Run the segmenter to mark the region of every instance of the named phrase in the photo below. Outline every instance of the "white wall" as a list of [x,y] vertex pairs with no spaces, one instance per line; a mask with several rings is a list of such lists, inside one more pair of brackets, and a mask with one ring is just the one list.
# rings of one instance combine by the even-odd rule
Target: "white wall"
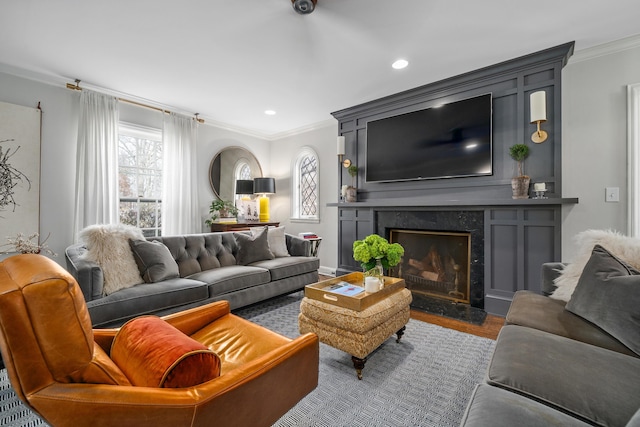
[[[337,207],[326,207],[326,203],[334,203],[338,201],[338,158],[336,152],[336,138],[338,134],[337,120],[334,124],[271,142],[271,174],[276,180],[276,194],[271,197],[271,217],[286,227],[286,231],[292,234],[310,230],[323,238],[318,253],[321,267],[326,267],[334,271],[337,266]],[[316,223],[295,222],[290,220],[291,194],[292,189],[291,176],[292,163],[300,149],[306,146],[313,148],[319,156],[320,184],[320,222]]]
[[[563,208],[562,261],[571,261],[576,249],[573,237],[578,233],[587,229],[610,229],[627,233],[627,112],[626,85],[640,82],[640,38],[634,38],[580,52],[573,57],[563,71],[562,113],[563,145],[562,149],[563,197],[579,197],[579,204]],[[605,187],[620,187],[620,203],[605,203]]]

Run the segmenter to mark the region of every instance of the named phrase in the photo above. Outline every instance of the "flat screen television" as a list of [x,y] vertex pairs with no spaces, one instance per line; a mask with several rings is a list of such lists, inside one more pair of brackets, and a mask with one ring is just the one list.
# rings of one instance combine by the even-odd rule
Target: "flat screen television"
[[367,126],[365,178],[367,182],[387,182],[492,175],[492,98],[491,93],[438,106],[368,122]]

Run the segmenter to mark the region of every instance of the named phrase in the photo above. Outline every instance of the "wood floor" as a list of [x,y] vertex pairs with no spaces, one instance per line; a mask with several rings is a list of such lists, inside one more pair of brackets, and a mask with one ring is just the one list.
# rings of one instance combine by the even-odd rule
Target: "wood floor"
[[470,323],[428,313],[416,310],[411,310],[411,318],[441,326],[447,328],[456,330],[478,336],[488,338],[495,340],[497,337],[500,330],[504,323],[504,318],[502,317],[488,314],[482,325],[475,325]]

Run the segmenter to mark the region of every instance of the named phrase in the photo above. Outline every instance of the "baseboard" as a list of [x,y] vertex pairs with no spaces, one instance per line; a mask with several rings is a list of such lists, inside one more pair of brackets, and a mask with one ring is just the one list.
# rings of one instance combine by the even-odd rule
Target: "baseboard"
[[335,277],[336,275],[336,269],[331,267],[324,266],[320,266],[319,270],[318,268],[318,273],[322,275],[330,276]]

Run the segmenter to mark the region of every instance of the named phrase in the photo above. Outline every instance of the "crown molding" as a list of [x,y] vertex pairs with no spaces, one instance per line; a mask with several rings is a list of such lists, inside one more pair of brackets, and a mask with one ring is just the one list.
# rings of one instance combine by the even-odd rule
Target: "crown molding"
[[573,56],[569,60],[569,64],[590,60],[600,57],[640,47],[640,34],[632,36],[595,46],[577,51],[575,51]]

